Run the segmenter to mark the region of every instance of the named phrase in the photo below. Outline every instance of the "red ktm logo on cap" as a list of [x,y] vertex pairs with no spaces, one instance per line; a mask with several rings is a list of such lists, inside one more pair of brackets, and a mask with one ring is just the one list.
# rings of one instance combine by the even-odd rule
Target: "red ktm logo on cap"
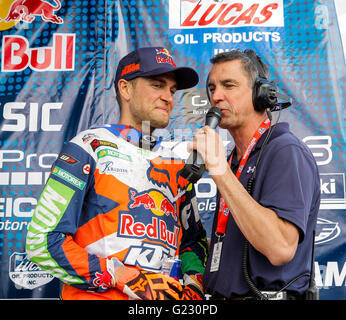
[[122,71],[121,76],[122,76],[129,73],[134,71],[139,70],[140,66],[139,64],[132,63],[132,64],[125,66],[123,70]]

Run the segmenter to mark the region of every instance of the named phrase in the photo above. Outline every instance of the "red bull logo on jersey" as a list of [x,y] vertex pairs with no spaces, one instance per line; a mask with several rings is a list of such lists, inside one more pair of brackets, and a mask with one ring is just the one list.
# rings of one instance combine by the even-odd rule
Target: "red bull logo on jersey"
[[163,194],[155,190],[153,190],[146,192],[138,193],[133,189],[129,190],[130,196],[129,210],[142,207],[148,210],[151,210],[152,213],[158,216],[162,216],[164,215],[173,217],[174,221],[177,221],[176,204],[172,204]]
[[40,17],[44,21],[53,23],[57,24],[61,24],[65,21],[61,17],[57,16],[55,12],[61,9],[61,2],[58,0],[54,0],[55,5],[43,0],[15,0],[11,5],[9,11],[7,15],[4,19],[5,22],[16,21],[23,21],[28,23],[32,23],[36,17]]
[[239,0],[235,1],[225,0],[202,0],[198,1],[194,0],[169,0],[170,11],[169,24],[169,29],[200,28],[223,28],[248,26],[271,27],[278,27],[284,25],[283,0],[276,0],[272,1],[268,0]]
[[180,227],[176,225],[173,226],[173,230],[169,230],[166,221],[162,220],[157,217],[152,217],[150,222],[146,223],[142,221],[135,221],[135,217],[130,214],[126,214],[124,212],[121,216],[118,231],[118,236],[123,236],[127,238],[131,237],[138,238],[146,238],[166,243],[168,246],[172,247],[177,248],[178,242],[178,238]]

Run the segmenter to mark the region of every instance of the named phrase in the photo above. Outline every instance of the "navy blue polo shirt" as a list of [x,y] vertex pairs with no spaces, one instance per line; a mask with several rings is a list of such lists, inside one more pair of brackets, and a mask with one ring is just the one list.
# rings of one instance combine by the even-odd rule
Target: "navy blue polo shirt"
[[[301,274],[310,272],[313,235],[316,223],[320,200],[320,184],[318,170],[314,157],[306,145],[290,132],[288,123],[278,123],[275,128],[264,150],[256,172],[256,180],[252,197],[263,206],[275,211],[278,216],[294,224],[298,229],[300,238],[297,250],[293,259],[283,266],[273,266],[266,257],[256,250],[249,243],[249,273],[252,280],[259,290],[278,290],[294,278]],[[242,268],[242,260],[244,243],[245,239],[231,215],[229,217],[223,241],[219,271],[210,272],[210,267],[214,244],[217,240],[215,233],[218,211],[217,206],[213,224],[210,251],[204,275],[204,285],[207,292],[211,294],[219,294],[228,298],[239,295],[252,295],[244,278]],[[260,139],[252,151],[239,180],[245,188],[248,180],[251,176],[260,150],[268,131]],[[309,282],[309,276],[304,276],[291,285],[286,289],[294,292],[302,293],[307,289]],[[236,173],[239,163],[235,152],[232,161],[232,171]],[[220,196],[218,192],[217,199],[218,204]]]

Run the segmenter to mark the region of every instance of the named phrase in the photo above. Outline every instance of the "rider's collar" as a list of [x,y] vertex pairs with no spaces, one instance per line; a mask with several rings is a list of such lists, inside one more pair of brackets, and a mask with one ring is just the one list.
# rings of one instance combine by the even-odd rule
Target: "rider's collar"
[[156,150],[160,144],[163,138],[152,135],[141,134],[142,132],[132,127],[127,125],[117,124],[110,124],[112,125],[106,126],[106,130],[107,129],[117,136],[121,136],[126,140],[134,145],[147,150]]

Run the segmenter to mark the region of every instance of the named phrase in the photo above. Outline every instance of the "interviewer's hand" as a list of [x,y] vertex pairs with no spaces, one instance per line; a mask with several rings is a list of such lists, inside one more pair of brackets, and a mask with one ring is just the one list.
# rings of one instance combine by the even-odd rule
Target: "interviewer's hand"
[[216,132],[216,131],[208,126],[205,126],[196,132],[193,142],[188,144],[188,148],[190,152],[194,149],[200,153],[203,158],[206,168],[210,175],[221,175],[225,173],[228,166],[226,156],[226,154],[222,139]]

